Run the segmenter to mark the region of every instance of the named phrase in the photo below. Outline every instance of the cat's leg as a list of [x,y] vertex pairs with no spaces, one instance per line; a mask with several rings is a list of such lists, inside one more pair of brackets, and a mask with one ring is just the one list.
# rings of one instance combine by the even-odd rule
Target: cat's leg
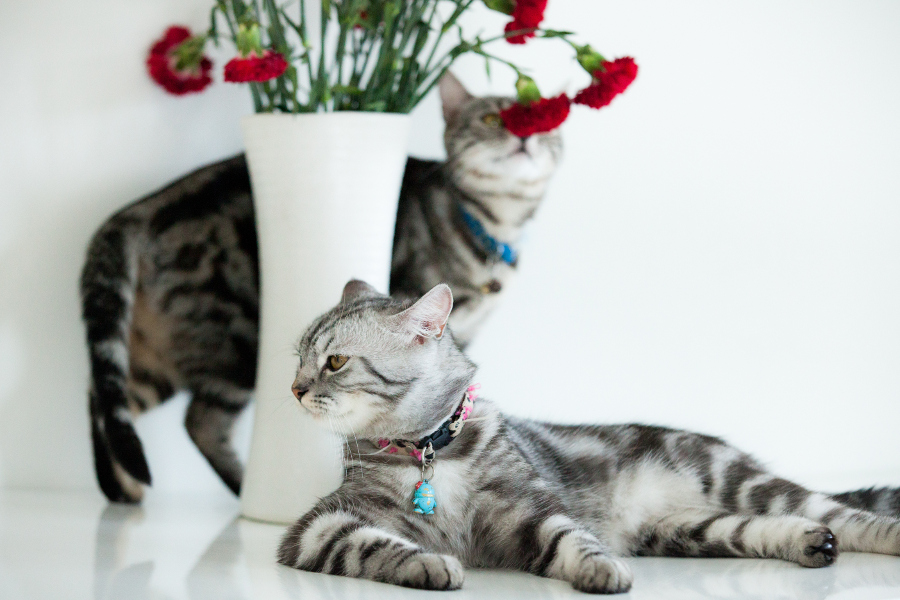
[[819,523],[830,528],[836,537],[842,550],[900,555],[900,520],[851,508],[824,494],[812,492],[797,484],[770,474],[741,461],[736,461],[726,469],[721,494],[724,505],[732,507],[745,514],[774,515],[796,515]]
[[523,565],[523,569],[534,574],[570,582],[575,589],[590,593],[625,593],[631,588],[633,577],[630,567],[621,559],[611,555],[607,547],[590,532],[567,516],[557,514],[549,516],[525,518],[515,530],[508,546],[521,549],[523,560],[517,562]]
[[302,570],[361,578],[413,588],[432,590],[453,590],[461,588],[464,580],[464,570],[459,560],[451,556],[427,552],[417,544],[375,526],[372,520],[339,508],[343,503],[346,507],[352,498],[340,499],[334,495],[327,497],[289,529],[279,548],[278,561],[284,565]]
[[798,563],[807,567],[823,567],[834,563],[838,553],[835,537],[829,529],[816,521],[794,515],[774,516],[743,515],[700,509],[688,509],[666,516],[645,529],[639,553],[646,555],[704,557],[744,557],[777,558]]
[[900,519],[876,514],[852,508],[834,500],[824,494],[810,493],[797,512],[826,525],[834,531],[843,550],[852,551],[900,555]]
[[185,425],[191,439],[221,479],[232,491],[236,496],[240,494],[243,472],[243,467],[232,444],[232,434],[235,421],[249,401],[252,392],[235,388],[227,383],[222,385],[228,392],[211,393],[209,384],[204,391],[196,391],[191,399],[185,418]]
[[192,397],[185,419],[185,426],[192,440],[222,480],[235,494],[239,494],[243,475],[243,468],[232,445],[233,424],[251,399],[256,373],[256,326],[247,319],[235,319],[227,322],[215,311],[235,308],[218,300],[203,311],[182,318],[173,344],[179,351],[176,361]]
[[881,488],[870,487],[853,491],[829,495],[830,498],[852,508],[867,511],[873,513],[900,519],[900,488],[885,487]]

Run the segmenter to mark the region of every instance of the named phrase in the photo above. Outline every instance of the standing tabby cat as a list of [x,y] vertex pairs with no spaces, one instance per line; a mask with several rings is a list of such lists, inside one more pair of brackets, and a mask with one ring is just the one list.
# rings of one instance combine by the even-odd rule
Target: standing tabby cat
[[[379,294],[362,282],[349,282],[339,305],[315,321],[299,342],[300,365],[292,389],[302,405],[318,421],[332,424],[353,443],[345,444],[345,482],[292,526],[280,545],[279,562],[298,569],[364,578],[411,587],[440,590],[458,589],[464,581],[463,567],[510,568],[568,581],[578,590],[595,593],[626,592],[633,576],[622,555],[781,558],[810,568],[832,565],[841,549],[900,555],[900,490],[867,491],[829,497],[775,476],[748,455],[713,437],[648,425],[568,426],[536,422],[504,415],[491,403],[479,400],[470,414],[468,390],[476,367],[459,351],[445,327],[454,300],[448,287],[440,284],[412,305]],[[427,504],[434,514],[417,514],[412,502],[423,472],[419,453],[435,449],[433,464],[425,471]]]
[[[193,393],[185,424],[192,439],[221,478],[237,494],[243,470],[230,444],[231,426],[251,396],[256,372],[258,317],[257,245],[249,177],[243,155],[199,170],[118,212],[101,227],[91,242],[81,281],[83,310],[91,363],[90,407],[95,465],[101,489],[112,500],[137,502],[151,479],[142,448],[132,425],[132,415],[147,410],[182,388]],[[442,280],[449,283],[460,300],[452,318],[462,344],[469,341],[495,302],[516,264],[515,242],[523,225],[533,216],[560,155],[561,145],[557,132],[519,139],[504,129],[497,113],[512,101],[504,98],[472,98],[451,74],[440,82],[448,160],[442,163],[409,159],[399,205],[391,280],[392,293],[420,295]]]

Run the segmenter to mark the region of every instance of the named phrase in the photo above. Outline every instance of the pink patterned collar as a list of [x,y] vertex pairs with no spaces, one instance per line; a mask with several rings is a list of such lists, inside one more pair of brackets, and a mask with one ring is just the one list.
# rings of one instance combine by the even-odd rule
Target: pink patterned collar
[[395,440],[384,438],[378,439],[376,443],[381,450],[391,454],[404,454],[412,456],[424,466],[428,466],[434,459],[435,451],[447,446],[453,439],[459,435],[474,406],[474,401],[478,396],[476,390],[480,389],[480,384],[474,384],[468,387],[458,408],[440,427],[417,442],[399,439]]

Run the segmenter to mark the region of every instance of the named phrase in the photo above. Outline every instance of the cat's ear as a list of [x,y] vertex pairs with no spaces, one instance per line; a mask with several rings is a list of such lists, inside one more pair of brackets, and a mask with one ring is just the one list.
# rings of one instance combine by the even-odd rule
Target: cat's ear
[[341,300],[341,304],[345,304],[365,298],[383,296],[376,289],[364,281],[358,280],[350,280],[344,287]]
[[448,123],[457,115],[461,107],[473,97],[465,88],[459,80],[448,70],[441,78],[438,84],[445,122]]
[[392,324],[399,332],[414,336],[417,342],[422,343],[428,338],[434,337],[438,339],[442,337],[448,319],[453,306],[453,297],[450,288],[445,284],[439,284],[429,291],[412,306],[400,313],[391,317]]

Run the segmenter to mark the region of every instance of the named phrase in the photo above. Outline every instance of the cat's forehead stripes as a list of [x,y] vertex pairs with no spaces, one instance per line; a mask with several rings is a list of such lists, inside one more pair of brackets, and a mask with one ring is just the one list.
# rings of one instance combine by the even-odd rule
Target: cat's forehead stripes
[[337,338],[337,329],[344,322],[351,319],[360,317],[368,312],[380,312],[386,309],[393,309],[398,313],[404,308],[405,304],[386,297],[373,297],[355,301],[349,304],[340,305],[314,322],[304,335],[298,347],[299,352],[314,350],[322,351]]

